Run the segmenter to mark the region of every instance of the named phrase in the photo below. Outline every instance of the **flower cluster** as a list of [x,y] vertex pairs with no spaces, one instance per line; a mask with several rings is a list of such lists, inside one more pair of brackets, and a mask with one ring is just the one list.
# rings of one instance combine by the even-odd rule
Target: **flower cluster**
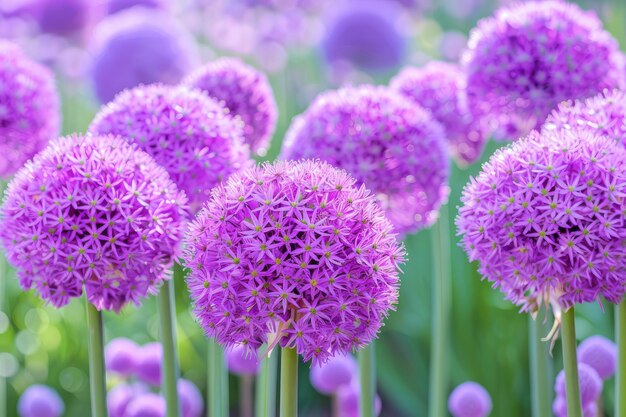
[[487,137],[483,131],[478,115],[472,113],[467,103],[465,79],[465,74],[458,65],[434,61],[421,68],[407,67],[391,80],[390,87],[404,95],[432,113],[435,119],[444,127],[450,153],[460,165],[468,165],[479,159],[482,153]]
[[21,395],[17,406],[20,417],[61,417],[65,410],[65,406],[62,399],[56,391],[49,387],[44,385],[31,385]]
[[210,96],[223,103],[232,116],[238,115],[244,123],[244,138],[254,153],[264,155],[268,148],[275,129],[278,115],[277,107],[272,89],[265,75],[254,68],[237,59],[231,58],[221,58],[198,69],[184,79],[183,84],[201,90]]
[[622,299],[626,274],[624,266],[626,230],[623,199],[626,194],[626,151],[613,140],[586,129],[574,129],[541,134],[536,132],[493,155],[476,179],[472,179],[464,189],[457,224],[462,243],[471,260],[480,260],[479,271],[513,302],[532,312],[544,302],[550,302],[557,309],[595,300],[600,294],[615,304]]
[[189,228],[184,255],[185,265],[190,270],[187,279],[197,318],[209,336],[230,347],[243,343],[252,353],[266,342],[296,349],[305,359],[320,363],[331,356],[366,346],[377,334],[383,321],[397,301],[399,264],[404,261],[404,250],[392,232],[392,227],[367,189],[355,186],[355,180],[345,172],[319,161],[270,163],[235,174],[227,181],[215,188],[210,199]]
[[306,112],[294,120],[286,135],[281,155],[283,159],[319,158],[347,171],[375,193],[398,233],[410,233],[432,224],[436,220],[440,205],[447,199],[448,191],[449,160],[446,150],[443,129],[432,117],[430,113],[398,93],[383,87],[362,86],[355,88],[350,87],[322,94],[314,101]]
[[467,84],[468,97],[473,108],[478,108],[497,124],[509,124],[510,136],[506,139],[514,139],[541,125],[547,116],[561,101],[593,96],[606,88],[614,88],[624,85],[624,60],[615,39],[603,29],[601,21],[591,12],[583,12],[578,6],[557,0],[522,3],[500,9],[494,16],[480,21],[471,34],[463,60],[468,79]]
[[478,383],[469,381],[461,384],[454,389],[448,400],[448,408],[453,417],[484,417],[488,416],[492,409],[492,401],[490,396],[486,389]]
[[5,248],[8,260],[17,268],[21,284],[24,289],[35,287],[43,299],[58,307],[67,304],[70,298],[79,297],[85,288],[88,300],[97,308],[118,311],[130,301],[138,303],[140,298],[156,291],[168,274],[173,261],[178,254],[184,226],[186,197],[176,187],[165,171],[148,156],[120,138],[92,136],[74,136],[54,140],[18,173],[9,185],[0,214],[0,240]]
[[[603,388],[603,381],[592,367],[583,363],[578,363],[578,377],[580,390],[581,402],[584,417],[597,417],[597,404]],[[565,373],[563,369],[557,376],[555,387],[556,396],[553,405],[553,411],[556,417],[568,417],[567,409],[566,386]]]
[[49,140],[57,136],[60,128],[60,108],[59,99],[52,73],[44,67],[27,58],[17,46],[9,42],[0,40],[0,152],[2,156],[0,160],[0,178],[6,178],[15,173],[27,160],[31,158],[45,146]]
[[613,341],[601,336],[591,336],[583,341],[578,347],[577,351],[577,355],[579,362],[589,365],[596,371],[599,377],[605,380],[611,377],[616,372],[617,356],[617,346]]

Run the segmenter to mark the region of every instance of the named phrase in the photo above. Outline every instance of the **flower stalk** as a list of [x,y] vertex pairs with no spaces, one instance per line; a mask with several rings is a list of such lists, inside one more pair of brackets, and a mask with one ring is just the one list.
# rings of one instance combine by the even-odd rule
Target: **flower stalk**
[[374,404],[376,392],[376,377],[375,352],[374,341],[372,343],[359,351],[358,354],[359,369],[360,387],[361,391],[359,399],[359,408],[361,417],[375,417],[375,406]]
[[88,343],[89,355],[89,370],[91,397],[91,413],[92,417],[107,417],[106,390],[105,368],[104,361],[103,334],[102,313],[98,310],[86,299],[86,308],[89,339]]
[[280,417],[297,417],[298,413],[298,356],[295,348],[281,348],[281,354],[280,405]]
[[179,371],[177,355],[175,317],[174,281],[172,278],[162,286],[158,295],[159,311],[161,330],[161,338],[163,350],[163,360],[162,364],[163,372],[162,388],[164,397],[166,401],[166,417],[178,417],[180,414],[180,409],[177,386]]
[[532,412],[533,417],[552,417],[551,397],[552,385],[551,364],[549,354],[549,343],[541,340],[549,330],[549,329],[543,321],[538,317],[534,318],[529,315],[529,338],[531,386]]
[[615,314],[615,333],[618,350],[617,369],[616,373],[615,396],[615,417],[626,417],[626,302],[623,301],[616,305]]
[[563,313],[561,327],[562,325],[562,344],[564,365],[566,382],[566,390],[568,417],[582,417],[582,410],[578,372],[578,368],[576,348],[576,339],[574,317],[574,306]]
[[208,399],[207,416],[214,417],[214,416],[223,417],[227,417],[228,413],[228,404],[224,404],[224,379],[222,375],[225,371],[223,354],[221,348],[214,339],[209,339],[207,344],[208,352],[207,365],[208,363],[208,391],[207,395]]
[[259,373],[257,377],[256,386],[255,417],[274,417],[276,414],[276,391],[275,391],[277,383],[277,353],[264,357],[261,363]]

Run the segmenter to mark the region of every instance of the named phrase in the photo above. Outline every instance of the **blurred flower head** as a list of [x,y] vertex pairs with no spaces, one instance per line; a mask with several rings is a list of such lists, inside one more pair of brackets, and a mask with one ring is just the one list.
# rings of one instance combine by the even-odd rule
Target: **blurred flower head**
[[166,404],[164,399],[159,395],[149,392],[140,395],[131,400],[128,405],[126,411],[126,417],[165,417],[166,413]]
[[237,345],[226,351],[226,356],[229,372],[239,375],[256,375],[259,367],[259,363],[256,352],[250,352],[250,350],[241,345]]
[[448,400],[448,408],[453,417],[484,417],[488,416],[492,409],[492,403],[490,395],[483,386],[475,382],[465,382],[456,387],[452,392]]
[[21,16],[27,18],[31,18],[36,22],[39,29],[43,32],[61,36],[86,36],[96,22],[102,17],[103,11],[102,1],[86,0],[28,0],[23,7]]
[[136,375],[143,381],[155,386],[160,386],[161,382],[161,377],[162,349],[162,345],[158,342],[151,342],[153,343],[148,343],[142,346],[138,356],[138,361],[136,365]]
[[[340,387],[337,393],[338,408],[341,416],[344,417],[360,417],[361,415],[359,411],[360,395],[360,386],[355,380],[354,382]],[[374,411],[376,416],[380,415],[382,404],[380,397],[377,394],[374,400]]]
[[135,7],[142,7],[158,9],[166,9],[166,5],[168,0],[107,0],[107,14],[114,14],[124,10],[129,9]]
[[139,346],[133,341],[126,338],[121,337],[112,340],[105,346],[105,361],[106,369],[126,376],[133,374],[135,370],[138,359],[138,355],[140,350]]
[[61,417],[65,410],[64,404],[58,393],[50,387],[43,385],[31,385],[23,392],[18,402],[18,412],[20,417]]
[[358,374],[358,366],[356,361],[352,355],[348,354],[346,355],[336,355],[329,358],[327,362],[311,368],[310,373],[310,378],[312,386],[319,392],[325,394],[336,394],[341,387],[349,384]]
[[121,383],[112,388],[107,394],[107,406],[109,414],[109,417],[126,417],[127,415],[126,411],[130,402],[136,397],[145,393],[148,392],[147,387],[141,384],[131,384]]
[[579,362],[583,363],[592,367],[603,380],[610,378],[615,373],[617,358],[617,347],[614,342],[604,337],[596,335],[586,339],[578,346],[577,355]]
[[180,403],[182,413],[181,417],[201,417],[204,407],[202,395],[194,383],[188,380],[183,379],[179,379],[177,383],[177,387]]
[[[589,404],[596,403],[602,391],[603,385],[602,379],[594,369],[591,366],[578,362],[578,374],[582,407],[586,408]],[[566,383],[564,369],[557,376],[555,384],[555,390],[557,397],[566,398]]]

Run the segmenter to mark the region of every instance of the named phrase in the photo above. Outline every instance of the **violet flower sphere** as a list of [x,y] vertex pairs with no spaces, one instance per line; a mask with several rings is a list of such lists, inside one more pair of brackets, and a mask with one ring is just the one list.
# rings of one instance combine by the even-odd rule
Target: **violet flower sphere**
[[293,348],[307,361],[324,362],[330,357],[364,347],[376,336],[386,317],[397,301],[399,265],[404,261],[404,249],[392,232],[392,226],[365,186],[357,187],[354,179],[345,172],[321,161],[279,162],[238,172],[213,190],[212,196],[188,230],[184,260],[189,272],[187,281],[195,307],[195,314],[208,336],[229,347],[242,344],[252,353],[264,343],[279,342],[282,347]]
[[138,355],[139,359],[137,363],[135,372],[139,379],[152,385],[157,386],[161,385],[161,366],[163,353],[161,344],[158,342],[152,342],[143,345]]
[[114,14],[124,10],[129,9],[135,7],[142,7],[158,9],[165,9],[166,7],[165,2],[168,0],[108,0],[107,9],[107,14]]
[[343,386],[349,384],[358,373],[358,366],[356,361],[351,354],[346,355],[337,355],[329,358],[327,362],[318,366],[313,366],[310,371],[310,378],[312,386],[319,392],[325,394],[334,394]]
[[134,398],[128,405],[126,412],[126,417],[165,417],[166,413],[166,404],[164,399],[159,395],[152,393],[146,393]]
[[0,160],[0,178],[6,178],[11,176],[29,159],[46,146],[47,142],[58,135],[60,128],[60,103],[54,80],[53,74],[46,68],[26,57],[20,49],[12,43],[0,39],[0,152],[2,156]]
[[255,154],[264,155],[268,148],[276,126],[278,114],[277,106],[272,89],[265,75],[254,68],[237,59],[231,58],[221,58],[197,69],[183,80],[183,84],[200,90],[218,101],[222,102],[232,116],[239,116],[244,124],[244,139]]
[[626,150],[613,140],[584,129],[539,134],[534,131],[527,137],[495,153],[478,176],[467,184],[461,198],[462,203],[457,220],[458,231],[462,238],[462,244],[472,261],[480,261],[479,272],[503,292],[510,301],[521,306],[523,311],[536,312],[544,302],[552,305],[558,320],[559,311],[579,303],[590,302],[601,296],[616,304],[623,298],[626,271],[621,265],[626,254],[626,225],[622,221],[623,206],[622,197],[626,191]]
[[[568,417],[567,410],[567,402],[565,396],[558,396],[554,399],[552,410],[556,417]],[[600,417],[598,415],[597,402],[592,402],[582,407],[584,408],[582,410],[583,417]]]
[[601,22],[593,12],[584,12],[577,6],[563,1],[551,0],[521,3],[499,9],[494,16],[482,20],[471,33],[467,48],[462,59],[467,76],[467,91],[471,107],[481,109],[484,114],[500,124],[503,118],[515,127],[506,139],[514,139],[540,126],[548,115],[561,101],[589,97],[597,94],[605,88],[623,87],[625,78],[623,57],[619,51],[617,41],[603,29]]
[[465,382],[456,387],[452,392],[448,400],[448,408],[453,417],[484,417],[488,416],[492,409],[492,402],[489,394],[485,388],[476,382]]
[[[337,399],[339,412],[342,417],[360,417],[361,415],[359,411],[360,393],[360,385],[356,382],[340,387],[337,393]],[[374,401],[374,411],[376,416],[380,415],[382,407],[382,403],[380,397],[376,394]]]
[[117,373],[121,375],[127,376],[134,373],[138,358],[140,347],[133,341],[126,338],[117,338],[110,341],[105,348],[105,361],[106,369]]
[[92,0],[32,0],[25,6],[27,15],[33,17],[41,31],[61,36],[85,35],[87,32],[101,16],[103,11],[100,2]]
[[305,113],[295,118],[286,135],[281,155],[283,159],[319,158],[347,171],[356,178],[359,184],[364,184],[375,193],[397,233],[407,234],[432,225],[438,217],[438,208],[447,200],[448,190],[449,162],[442,126],[432,118],[430,113],[398,93],[383,87],[362,86],[355,88],[350,87],[321,94],[311,105]]
[[234,374],[241,375],[256,375],[259,367],[259,363],[256,352],[251,352],[244,346],[238,345],[230,349],[226,353],[226,358],[229,371]]
[[98,113],[89,128],[90,133],[119,135],[148,153],[162,166],[167,170],[172,179],[189,196],[192,212],[198,210],[209,195],[212,188],[233,173],[251,164],[248,147],[244,144],[239,123],[227,115],[224,108],[218,103],[196,90],[190,90],[184,87],[172,87],[161,85],[151,85],[134,88],[121,93]]
[[[591,366],[578,362],[578,371],[581,401],[583,408],[592,403],[596,402],[602,392],[603,384],[602,378],[598,374]],[[563,369],[557,376],[555,388],[556,395],[565,398],[566,392],[566,383]]]
[[177,383],[177,388],[179,396],[182,413],[181,417],[200,417],[204,408],[204,404],[202,396],[199,390],[193,382],[183,379],[179,379]]
[[54,140],[19,172],[9,185],[0,214],[0,241],[5,248],[8,260],[18,271],[21,286],[26,290],[34,286],[44,300],[57,307],[67,304],[69,299],[81,296],[84,286],[88,300],[97,308],[119,312],[129,301],[138,304],[142,297],[156,293],[161,284],[169,277],[174,260],[179,256],[186,215],[186,197],[180,192],[164,170],[150,157],[122,139],[110,136],[72,136]]
[[116,14],[102,21],[96,29],[91,49],[91,57],[89,65],[89,75],[96,97],[103,103],[109,102],[122,90],[145,84],[157,83],[176,84],[194,67],[197,60],[197,49],[191,36],[175,21],[162,11],[143,8],[132,8]]
[[458,65],[442,62],[431,62],[422,68],[409,67],[400,72],[390,83],[391,88],[399,92],[432,113],[434,118],[444,127],[449,150],[459,165],[469,165],[480,158],[487,138],[477,115],[473,114],[467,103],[465,79],[465,74]]
[[63,401],[57,392],[48,386],[42,385],[31,385],[23,392],[18,402],[18,412],[20,417],[61,417],[65,409]]
[[130,402],[136,397],[147,392],[147,388],[141,384],[132,384],[120,383],[110,390],[107,394],[107,406],[109,414],[109,417],[126,417],[126,410]]
[[601,336],[591,336],[583,341],[578,347],[577,354],[579,362],[583,363],[592,367],[604,381],[609,378],[616,372],[617,354],[617,346],[613,341]]

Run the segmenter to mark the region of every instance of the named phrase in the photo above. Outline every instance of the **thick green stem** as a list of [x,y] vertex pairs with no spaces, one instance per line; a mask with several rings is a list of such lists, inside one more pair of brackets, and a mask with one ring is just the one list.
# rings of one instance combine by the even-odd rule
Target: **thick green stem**
[[224,367],[223,361],[222,350],[221,348],[214,339],[209,339],[207,344],[208,352],[207,362],[208,366],[208,391],[207,395],[208,399],[207,416],[210,417],[224,417],[224,410],[222,388],[223,383],[221,374]]
[[433,301],[430,377],[429,417],[446,417],[446,401],[447,375],[446,362],[449,358],[447,353],[449,322],[450,275],[451,277],[450,264],[449,220],[447,206],[443,206],[440,212],[440,218],[433,228],[432,235],[434,266],[434,274],[432,284],[432,303]]
[[91,417],[107,417],[106,390],[105,370],[104,361],[103,334],[102,315],[90,302],[86,300],[87,319],[89,338],[88,346],[89,354],[89,368],[91,399]]
[[615,389],[615,417],[626,417],[626,301],[623,301],[615,307],[615,333],[618,349],[618,358]]
[[542,338],[550,331],[546,327],[546,322],[542,322],[538,316],[535,320],[529,314],[529,338],[531,386],[532,406],[532,417],[552,417],[551,398],[552,386],[551,365],[549,347],[549,343],[542,341]]
[[[7,318],[9,317],[9,309],[7,305],[7,286],[8,264],[4,255],[4,253],[0,252],[0,314],[6,314]],[[7,417],[8,414],[7,387],[6,379],[4,377],[0,377],[0,417]],[[0,193],[3,187],[0,184]]]
[[254,380],[251,375],[244,375],[239,378],[239,384],[240,392],[239,390],[240,410],[240,417],[254,417],[253,412],[253,392]]
[[163,372],[162,383],[162,389],[163,395],[166,401],[166,417],[179,417],[180,411],[177,384],[179,372],[177,353],[175,318],[174,281],[172,278],[162,286],[158,296],[160,324],[161,326],[161,338],[163,350],[162,367]]
[[576,341],[574,308],[572,307],[563,313],[562,318],[562,339],[563,357],[566,381],[567,413],[569,417],[582,417],[582,412],[578,371],[576,348]]
[[277,360],[278,356],[275,351],[273,354],[263,360],[260,365],[259,373],[257,377],[256,384],[255,417],[276,417],[276,396],[277,374]]
[[359,409],[361,417],[375,417],[374,403],[376,394],[376,377],[375,354],[374,341],[369,345],[362,349],[358,353],[360,388]]
[[298,356],[294,348],[281,348],[281,367],[280,390],[280,417],[297,417],[298,413]]
[[224,351],[222,347],[218,345],[216,363],[220,364],[219,365],[218,370],[221,383],[221,387],[220,385],[222,399],[221,404],[222,405],[221,414],[222,417],[229,417],[229,404],[230,406],[229,397],[229,374],[228,369],[226,365],[226,360]]

